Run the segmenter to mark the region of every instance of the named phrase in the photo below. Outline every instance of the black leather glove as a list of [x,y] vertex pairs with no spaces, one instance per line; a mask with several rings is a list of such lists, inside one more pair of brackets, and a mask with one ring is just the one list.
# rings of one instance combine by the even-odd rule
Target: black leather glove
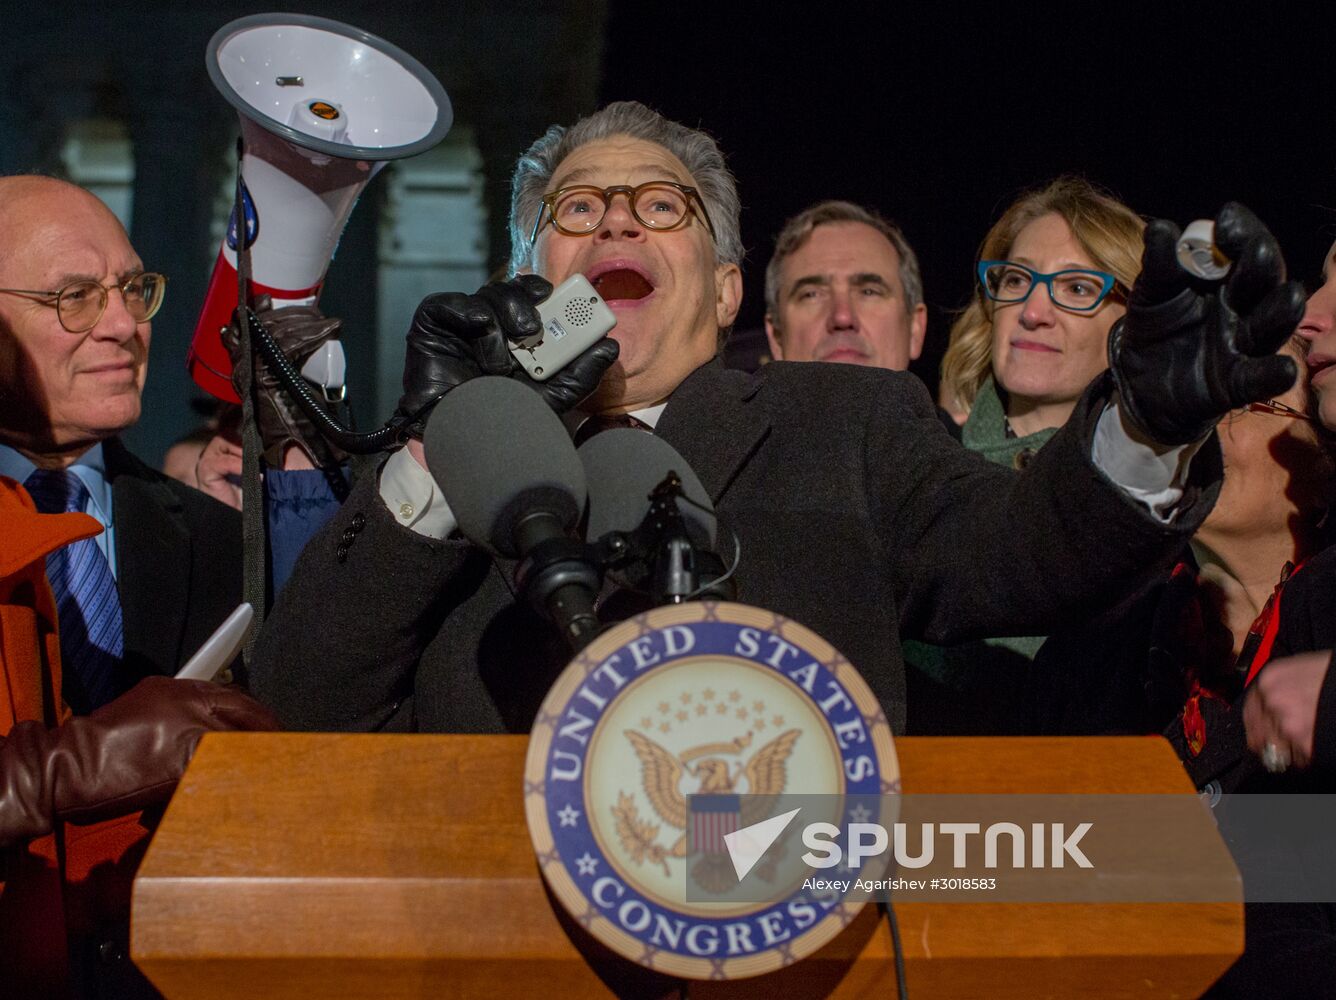
[[551,283],[536,275],[521,275],[510,281],[488,283],[475,294],[443,293],[427,297],[418,307],[408,333],[404,372],[404,392],[395,415],[407,421],[406,430],[411,436],[420,438],[432,407],[448,390],[480,375],[513,376],[537,390],[556,413],[567,412],[592,393],[618,356],[619,344],[605,337],[545,382],[532,381],[511,355],[509,344],[540,332],[541,322],[535,306],[553,292]]
[[1181,445],[1202,439],[1225,412],[1283,393],[1293,384],[1298,371],[1293,359],[1275,354],[1295,330],[1304,313],[1305,297],[1301,284],[1285,281],[1285,269],[1279,246],[1264,224],[1244,206],[1229,202],[1215,219],[1215,244],[1234,263],[1224,283],[1201,282],[1182,269],[1175,256],[1180,230],[1171,222],[1159,219],[1147,226],[1142,270],[1131,292],[1126,315],[1115,324],[1109,337],[1109,361],[1124,414],[1146,437],[1163,445]]
[[206,682],[152,676],[87,716],[75,717],[54,730],[36,722],[19,722],[0,742],[0,849],[49,833],[57,820],[68,819],[83,822],[125,814],[170,797],[204,732],[220,730],[279,730],[278,720],[269,710],[237,688]]
[[[263,455],[270,468],[282,469],[285,449],[293,444],[303,450],[314,465],[324,467],[341,464],[348,455],[324,439],[275,375],[257,353],[254,377],[257,385],[256,420],[264,448]],[[275,309],[268,295],[257,298],[253,310],[289,361],[299,370],[311,355],[327,341],[340,337],[341,320],[324,316],[315,306],[291,306]],[[240,394],[239,373],[245,363],[240,356],[240,332],[234,321],[221,334],[233,362],[233,385]]]

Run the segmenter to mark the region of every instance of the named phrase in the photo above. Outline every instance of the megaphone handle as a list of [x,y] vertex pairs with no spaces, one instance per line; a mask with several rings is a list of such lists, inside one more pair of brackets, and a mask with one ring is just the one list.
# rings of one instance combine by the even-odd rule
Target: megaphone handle
[[[255,415],[253,364],[243,364],[237,375],[237,387],[242,407],[242,443],[243,597],[255,610],[247,632],[244,647],[244,661],[248,666],[252,661],[255,645],[267,611],[268,587],[266,563],[267,541],[266,506],[260,480],[260,458],[263,448]],[[243,141],[238,137],[234,210],[237,227],[238,304],[246,304],[249,298],[251,267],[248,235],[245,224],[242,171]],[[248,309],[238,309],[239,339],[243,357],[251,358],[251,333]]]

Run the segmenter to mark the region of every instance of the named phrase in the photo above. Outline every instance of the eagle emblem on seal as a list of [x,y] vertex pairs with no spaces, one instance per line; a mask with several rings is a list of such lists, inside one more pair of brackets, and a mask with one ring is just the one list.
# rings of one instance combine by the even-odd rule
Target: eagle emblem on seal
[[[783,793],[787,782],[787,762],[802,731],[790,728],[747,757],[754,735],[751,731],[730,741],[701,744],[676,754],[640,732],[630,729],[623,731],[640,763],[642,790],[661,824],[642,818],[632,795],[622,791],[612,811],[621,845],[634,862],[662,865],[665,874],[669,873],[668,859],[688,857],[689,795],[708,796],[711,803],[723,803],[725,827],[719,825],[719,808],[716,804],[708,820],[699,820],[693,845],[701,857],[691,869],[692,879],[706,892],[722,892],[734,882],[732,866],[717,832],[745,827],[769,817],[770,797]],[[681,833],[667,846],[659,840],[663,825]],[[757,868],[758,876],[768,881],[773,877],[775,859]]]

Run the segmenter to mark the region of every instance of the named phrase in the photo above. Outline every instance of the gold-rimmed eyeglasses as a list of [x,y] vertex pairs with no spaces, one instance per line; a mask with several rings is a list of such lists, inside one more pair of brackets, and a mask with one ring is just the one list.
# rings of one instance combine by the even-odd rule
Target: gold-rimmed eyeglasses
[[601,225],[613,197],[620,193],[626,195],[632,214],[640,224],[653,231],[662,232],[675,230],[687,224],[693,212],[699,214],[711,236],[715,238],[715,231],[702,198],[696,188],[671,181],[652,181],[633,186],[620,185],[603,188],[591,185],[569,186],[544,195],[531,237],[531,245],[536,241],[546,219],[561,233],[572,236],[590,235]]
[[158,312],[164,300],[167,277],[155,272],[140,272],[118,283],[104,285],[92,279],[74,281],[57,290],[47,291],[24,289],[2,288],[0,292],[32,297],[56,309],[58,319],[64,329],[72,333],[82,333],[93,329],[105,313],[110,289],[120,290],[127,311],[137,324],[147,322]]
[[1249,412],[1265,413],[1308,421],[1312,419],[1307,413],[1279,401],[1273,399],[1250,403],[1246,408]]

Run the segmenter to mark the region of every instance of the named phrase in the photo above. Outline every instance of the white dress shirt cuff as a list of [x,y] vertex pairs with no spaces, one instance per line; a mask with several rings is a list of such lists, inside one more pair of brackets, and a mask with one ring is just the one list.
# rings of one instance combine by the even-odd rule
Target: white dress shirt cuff
[[398,524],[426,537],[439,540],[446,538],[457,526],[456,519],[430,473],[420,465],[406,448],[393,453],[385,463],[380,473],[379,490],[382,499]]
[[1155,518],[1165,524],[1172,523],[1177,514],[1191,461],[1202,445],[1202,441],[1176,446],[1157,446],[1136,440],[1125,425],[1121,410],[1115,401],[1108,405],[1100,417],[1095,431],[1092,449],[1092,462],[1105,476],[1131,497],[1146,506]]

